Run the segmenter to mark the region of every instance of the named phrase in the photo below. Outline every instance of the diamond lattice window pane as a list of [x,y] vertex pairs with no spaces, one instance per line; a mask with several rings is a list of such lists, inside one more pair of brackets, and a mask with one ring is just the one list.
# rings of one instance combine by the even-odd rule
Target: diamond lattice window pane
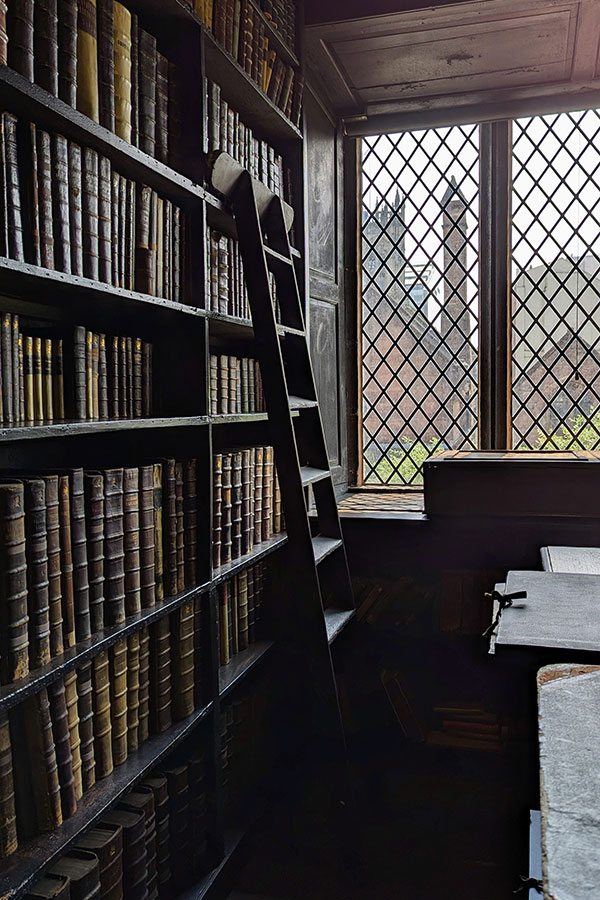
[[600,449],[600,191],[600,113],[596,110],[518,119],[513,124],[512,253],[512,403],[513,447],[525,449]]
[[475,124],[381,136],[362,140],[362,414],[363,484],[422,484],[422,461],[437,449],[475,449],[478,437],[478,278],[479,132]]

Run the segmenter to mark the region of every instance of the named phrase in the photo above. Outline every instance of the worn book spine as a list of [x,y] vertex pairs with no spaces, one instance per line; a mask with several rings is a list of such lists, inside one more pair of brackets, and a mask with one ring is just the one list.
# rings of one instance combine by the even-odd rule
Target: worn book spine
[[151,416],[152,412],[152,344],[148,342],[142,342],[142,416],[147,417]]
[[258,545],[262,540],[263,504],[263,481],[264,459],[264,447],[255,447],[254,474],[254,543]]
[[247,649],[249,644],[248,625],[248,571],[244,570],[237,576],[238,584],[238,626],[237,630],[238,650],[241,651]]
[[52,389],[54,416],[57,421],[64,421],[65,417],[64,369],[64,347],[62,338],[57,338],[52,340],[52,355],[53,359],[52,370]]
[[118,900],[123,897],[123,835],[121,825],[114,825],[102,819],[96,827],[86,830],[78,839],[74,847],[94,854],[98,858],[99,867],[100,889],[102,900]]
[[57,0],[36,0],[34,10],[34,70],[36,83],[54,96],[58,96],[58,23]]
[[136,290],[148,294],[154,294],[155,276],[156,255],[151,247],[150,232],[151,218],[152,192],[151,188],[139,185],[136,209],[137,222],[136,235]]
[[104,626],[104,480],[101,473],[84,473],[86,537],[87,543],[89,591],[89,603],[92,634],[102,630]]
[[[0,65],[7,65],[8,61],[8,43],[7,20],[7,4],[4,0],[0,0]],[[0,855],[2,852],[0,844]]]
[[50,649],[52,658],[61,655],[64,650],[62,596],[61,554],[60,541],[59,488],[59,478],[55,475],[44,476],[45,489],[46,526],[48,561],[49,603]]
[[102,333],[98,335],[99,346],[98,349],[99,358],[98,367],[98,403],[99,419],[104,420],[109,419],[108,392],[108,370],[106,340],[106,335]]
[[248,553],[253,548],[254,540],[254,524],[252,518],[252,486],[253,462],[254,450],[245,448],[242,453],[241,488],[241,512],[242,516],[241,531],[241,550],[242,554]]
[[95,331],[92,335],[92,352],[91,359],[92,365],[91,369],[92,381],[92,418],[96,421],[99,417],[99,336]]
[[105,522],[105,543],[104,547],[105,559],[105,620],[108,625],[120,624],[125,621],[125,580],[124,561],[125,557],[124,544],[123,487],[123,469],[111,469],[104,472]]
[[125,556],[125,603],[126,615],[137,614],[141,609],[140,554],[139,490],[139,471],[137,467],[123,469],[123,476],[124,540]]
[[112,179],[111,164],[108,158],[100,155],[98,167],[99,174],[98,181],[98,265],[99,269],[98,274],[99,280],[105,283],[112,283],[112,253],[111,214],[111,189]]
[[204,697],[203,658],[202,660],[203,646],[203,599],[201,595],[194,598],[194,699],[195,707],[198,708],[203,704]]
[[82,764],[82,785],[84,793],[95,784],[96,776],[96,768],[94,736],[94,693],[92,675],[92,662],[87,662],[77,670],[77,688],[80,742],[80,749]]
[[137,785],[135,790],[127,794],[119,804],[119,809],[129,810],[143,813],[145,824],[145,848],[146,858],[143,889],[149,899],[158,896],[156,856],[156,827],[154,795],[151,789],[142,785]]
[[127,638],[127,741],[128,753],[132,753],[138,749],[140,741],[139,728],[140,686],[140,633],[136,632]]
[[24,249],[20,178],[18,154],[17,121],[16,116],[6,112],[2,114],[2,133],[4,141],[6,196],[6,214],[8,249],[8,254],[11,258],[21,262],[25,261]]
[[[39,693],[26,700],[18,712],[22,714],[24,748],[27,764],[27,787],[19,792],[21,785],[17,781],[17,814],[19,822],[19,828],[29,835],[34,831],[51,831],[62,824],[63,818],[58,764],[48,691],[45,687]],[[15,774],[19,775],[22,766],[16,761]],[[27,803],[29,809],[22,808]]]
[[85,640],[91,636],[90,602],[89,591],[87,549],[85,511],[84,478],[82,469],[72,469],[70,475],[69,483],[70,506],[71,544],[73,568],[73,588],[75,619],[75,632],[77,641]]
[[230,660],[230,631],[229,627],[230,617],[230,582],[226,581],[219,586],[219,633],[220,665],[226,665]]
[[158,52],[156,70],[156,158],[165,164],[169,164],[169,63],[165,56]]
[[184,532],[184,505],[183,464],[176,461],[175,468],[176,515],[176,537],[177,559],[177,593],[182,592],[185,588],[185,555]]
[[[39,337],[34,337],[33,342],[33,389],[34,411],[34,420],[38,422],[42,422],[44,418],[43,393],[42,356],[42,339]],[[12,389],[12,398],[14,402],[15,393]],[[12,385],[12,377],[11,379],[11,387]]]
[[51,658],[50,645],[49,594],[47,533],[46,524],[46,495],[45,484],[42,479],[28,479],[25,483],[26,563],[27,561],[27,587],[29,618],[29,644],[30,666],[34,668],[47,664]]
[[139,49],[139,136],[138,145],[141,150],[151,156],[155,156],[156,134],[156,103],[157,81],[157,45],[156,38],[139,27],[138,31]]
[[167,730],[171,725],[171,659],[169,618],[166,616],[150,626],[151,642],[150,667],[150,706],[152,725],[152,730],[156,733],[161,733]]
[[7,23],[8,41],[8,65],[28,80],[34,82],[34,0],[19,0],[19,2],[11,2],[8,7]]
[[131,95],[131,143],[135,146],[139,146],[139,39],[138,16],[132,12],[131,17]]
[[222,466],[222,521],[221,544],[221,564],[228,562],[232,559],[232,472],[233,454],[224,452]]
[[59,98],[72,107],[76,107],[77,87],[77,25],[78,17],[77,0],[57,0],[58,20],[58,56]]
[[22,196],[21,201],[23,222],[26,226],[23,233],[23,245],[25,260],[30,263],[37,266],[41,265],[40,235],[39,192],[38,161],[36,131],[36,126],[32,123],[27,123],[21,130],[18,140],[20,144],[20,179],[22,187]]
[[114,0],[97,0],[98,65],[99,69],[99,123],[111,131],[115,132],[115,77],[114,54],[114,17],[113,12]]
[[142,343],[141,338],[135,338],[133,342],[133,417],[138,418],[142,416],[142,382],[143,378],[142,371],[143,367],[142,354]]
[[126,401],[126,418],[133,418],[133,340],[129,337],[125,337],[125,350],[126,354],[125,361]]
[[120,418],[128,418],[128,407],[127,394],[128,382],[127,359],[127,339],[123,336],[119,338],[119,414]]
[[177,511],[176,488],[176,465],[174,459],[168,459],[163,462],[163,507],[164,579],[166,596],[174,596],[178,593],[177,584]]
[[167,779],[160,775],[146,779],[143,785],[151,789],[154,795],[155,809],[156,859],[159,892],[159,896],[169,896],[171,889],[172,874],[170,864],[169,839],[170,834],[169,819],[169,800]]
[[0,714],[0,857],[6,857],[10,855],[16,850],[18,845],[16,823],[14,780],[10,730],[8,720],[5,714]]
[[114,809],[104,814],[102,822],[121,826],[123,837],[123,897],[130,898],[139,898],[146,897],[146,826],[144,812],[140,810],[132,811],[120,809]]
[[18,346],[18,370],[19,406],[19,424],[25,424],[25,399],[24,376],[24,361],[23,336],[19,331],[17,340]]
[[156,197],[156,220],[157,224],[156,233],[156,277],[155,296],[164,297],[164,240],[166,236],[164,230],[164,209],[165,201],[160,197]]
[[127,180],[123,176],[119,176],[119,226],[118,230],[119,250],[119,278],[118,283],[120,287],[126,288],[127,286],[125,279],[126,243],[127,219],[126,188]]
[[75,326],[73,330],[73,385],[75,412],[75,418],[81,421],[86,420],[87,416],[87,388],[86,365],[86,329],[81,326]]
[[237,559],[241,555],[242,549],[242,451],[236,451],[232,456],[231,479],[231,497],[232,511],[231,520],[232,546],[231,555],[232,559]]
[[89,117],[95,122],[99,122],[99,93],[97,19],[96,0],[78,0],[77,27],[77,109]]
[[119,398],[120,388],[119,357],[119,346],[120,342],[118,336],[113,336],[108,339],[108,347],[107,351],[108,361],[108,403],[109,417],[117,420],[120,416]]
[[42,360],[42,365],[41,369],[42,375],[42,390],[43,394],[42,401],[42,408],[43,412],[42,417],[45,422],[52,423],[54,419],[53,390],[52,338],[45,338],[41,340]]
[[70,141],[68,150],[69,203],[70,240],[71,258],[71,273],[77,275],[83,275],[83,234],[82,205],[82,161],[81,148]]
[[218,376],[219,362],[219,357],[211,353],[209,364],[209,411],[211,415],[218,415],[218,390],[219,380]]
[[136,214],[135,210],[136,196],[136,184],[128,178],[125,182],[126,205],[125,216],[125,287],[129,290],[133,290],[135,281],[135,228]]
[[191,835],[189,827],[189,807],[190,801],[187,765],[181,765],[164,771],[169,783],[170,848],[174,885],[176,890],[182,890],[191,876]]
[[93,375],[92,352],[93,334],[90,330],[86,330],[86,338],[85,374],[86,394],[86,417],[89,421],[94,418],[93,407]]
[[177,611],[171,614],[171,627],[173,646],[172,660],[173,710],[173,719],[178,720],[191,715],[194,710],[194,608],[193,601],[189,601],[181,606]]
[[29,673],[27,594],[27,571],[25,537],[24,491],[23,484],[0,484],[0,523],[1,539],[0,546],[2,601],[2,645],[0,661],[0,673],[4,684],[17,680]]
[[140,663],[139,680],[140,684],[139,689],[139,741],[141,745],[149,736],[150,716],[150,631],[147,627],[140,630]]
[[119,195],[120,175],[116,172],[112,170],[111,195],[111,229],[112,251],[112,273],[111,277],[113,286],[121,287],[119,278],[120,262],[119,220],[120,212]]
[[69,211],[69,162],[68,145],[66,139],[60,135],[51,134],[52,189],[54,224],[54,255],[55,265],[58,270],[67,273],[71,272],[70,226]]
[[213,568],[218,568],[221,564],[222,560],[221,556],[222,538],[222,478],[223,454],[214,454],[213,459],[213,481],[212,500],[213,512],[212,535],[212,554]]
[[60,679],[51,684],[48,689],[52,726],[55,747],[61,798],[61,803],[63,819],[69,818],[76,812],[77,806],[68,720],[65,690],[64,682]]
[[152,465],[139,467],[139,515],[140,573],[141,607],[145,609],[155,606],[155,565],[154,502],[154,470]]
[[114,60],[114,128],[116,134],[128,142],[132,142],[132,16],[127,8],[115,0],[114,5],[113,34]]
[[38,190],[40,259],[40,264],[46,268],[54,269],[54,250],[52,190],[51,142],[49,133],[37,128],[36,133]]
[[80,723],[78,706],[77,675],[76,671],[72,670],[64,676],[64,684],[68,726],[69,730],[74,786],[75,799],[79,801],[83,794],[82,762],[81,751]]
[[111,711],[113,761],[115,766],[122,764],[127,758],[128,753],[127,746],[127,640],[123,639],[111,647],[109,653],[110,665]]
[[84,148],[83,153],[82,188],[82,215],[83,237],[83,273],[88,279],[99,280],[99,242],[98,219],[98,153],[88,148]]
[[164,600],[164,555],[163,532],[163,467],[161,463],[153,463],[153,497],[154,519],[154,557],[155,579],[155,597],[157,602]]
[[4,313],[1,317],[1,330],[0,339],[1,349],[2,395],[3,417],[6,424],[13,424],[13,399],[12,358],[12,317],[10,313]]
[[25,421],[29,424],[34,423],[34,392],[33,381],[34,377],[33,368],[33,338],[30,336],[25,336],[24,343],[24,354],[25,408]]
[[185,584],[186,588],[196,585],[197,581],[197,492],[196,459],[183,461],[183,500],[184,534]]
[[272,536],[272,513],[274,478],[274,471],[273,448],[269,446],[264,448],[263,480],[262,517],[262,540],[266,540]]
[[113,771],[111,711],[110,688],[110,672],[108,655],[106,651],[101,651],[92,661],[93,710],[95,773],[97,779],[105,777]]

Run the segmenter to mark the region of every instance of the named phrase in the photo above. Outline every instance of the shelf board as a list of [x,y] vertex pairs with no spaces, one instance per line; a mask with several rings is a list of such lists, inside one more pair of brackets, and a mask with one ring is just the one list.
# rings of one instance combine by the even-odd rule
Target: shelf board
[[307,466],[303,466],[300,470],[303,488],[309,485],[326,479],[331,477],[330,472],[331,471]]
[[0,443],[27,440],[38,440],[82,435],[152,429],[206,426],[210,420],[208,416],[175,416],[173,417],[153,417],[129,419],[90,421],[69,420],[50,424],[36,424],[28,426],[0,426]]
[[101,780],[88,791],[79,802],[77,812],[57,829],[26,842],[11,856],[0,861],[0,896],[5,900],[16,900],[23,895],[32,882],[86,830],[97,821],[126,793],[148,774],[205,719],[212,708],[211,702],[186,719],[173,725],[166,733],[154,736],[147,741],[109,776]]
[[214,415],[209,417],[209,421],[214,425],[222,425],[235,424],[249,422],[255,422],[268,421],[268,412],[257,412],[255,413],[246,413],[234,414]]
[[260,20],[265,24],[265,36],[269,38],[270,49],[275,49],[278,54],[286,63],[295,67],[299,67],[299,61],[296,55],[280,34],[278,30],[265,15],[259,5],[255,0],[250,0],[251,5],[258,13]]
[[355,616],[355,610],[342,610],[329,608],[324,610],[324,614],[329,645],[333,642]]
[[220,876],[226,866],[237,849],[246,833],[243,829],[225,833],[225,846],[223,858],[217,867],[213,869],[204,876],[192,887],[179,894],[177,900],[202,900]]
[[287,543],[288,538],[286,533],[274,535],[267,540],[262,542],[254,547],[253,550],[233,561],[227,563],[219,567],[214,570],[211,585],[215,586],[248,566],[260,561],[267,556]]
[[216,311],[206,311],[206,316],[209,323],[209,329],[211,337],[242,340],[247,341],[254,340],[254,328],[251,320],[215,312]]
[[315,562],[318,566],[324,559],[343,546],[343,541],[340,539],[326,537],[318,535],[319,536],[313,536],[312,540]]
[[222,700],[263,657],[274,645],[274,641],[267,641],[253,644],[243,651],[236,654],[231,658],[230,662],[220,667],[219,672],[219,695]]
[[110,158],[122,174],[146,184],[171,198],[181,202],[197,201],[204,198],[205,193],[203,188],[159,161],[151,157],[80,112],[4,65],[0,69],[0,91],[3,107],[52,132],[58,132]]

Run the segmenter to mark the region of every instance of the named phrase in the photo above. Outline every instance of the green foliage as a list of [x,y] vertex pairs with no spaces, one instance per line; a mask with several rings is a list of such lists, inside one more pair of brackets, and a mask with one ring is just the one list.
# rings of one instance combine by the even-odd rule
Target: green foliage
[[553,434],[547,436],[539,428],[537,437],[533,444],[533,449],[546,450],[597,450],[600,443],[600,410],[590,418],[580,413],[570,416],[566,424],[562,424]]
[[426,443],[419,440],[412,443],[404,442],[403,448],[390,448],[381,458],[366,480],[372,484],[407,485],[422,485],[423,479],[421,468],[424,461],[435,452],[445,448],[439,439],[433,439]]

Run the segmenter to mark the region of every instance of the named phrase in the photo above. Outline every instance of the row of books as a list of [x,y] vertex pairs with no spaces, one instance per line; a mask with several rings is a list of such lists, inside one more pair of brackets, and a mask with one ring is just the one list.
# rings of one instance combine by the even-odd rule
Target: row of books
[[225,151],[250,172],[252,176],[264,183],[272,191],[283,198],[285,184],[283,158],[265,141],[255,137],[250,127],[240,120],[240,116],[221,95],[220,85],[207,81],[206,105],[208,120],[208,151]]
[[2,683],[11,683],[109,625],[124,623],[127,617],[196,585],[197,532],[196,460],[166,460],[136,467],[84,472],[79,468],[53,474],[46,473],[22,478],[13,475],[0,484],[0,575],[5,594],[1,612],[0,655],[0,675]]
[[427,734],[427,744],[450,748],[501,752],[510,736],[509,726],[503,723],[498,714],[479,703],[460,701],[447,701],[433,708],[437,720],[436,727]]
[[266,410],[262,380],[258,361],[248,358],[238,358],[234,356],[218,355],[210,354],[210,411],[212,415],[261,412]]
[[213,454],[213,512],[212,535],[213,564],[216,568],[249,552],[258,544],[283,531],[284,527],[278,478],[274,464],[273,447],[261,446]]
[[226,665],[234,655],[246,649],[254,642],[259,631],[260,613],[263,598],[265,575],[265,563],[259,563],[254,566],[249,567],[221,584],[218,589],[219,603],[219,644],[221,665]]
[[85,832],[67,852],[51,865],[45,875],[35,883],[26,896],[32,900],[86,900],[92,896],[103,900],[114,900],[118,898],[155,900],[159,897],[168,897],[205,871],[207,866],[208,812],[206,766],[204,756],[197,754],[181,765],[169,764],[154,772],[130,792],[92,828]]
[[250,319],[250,311],[242,260],[237,241],[218,232],[208,229],[206,247],[206,281],[205,288],[208,308],[212,311],[248,320]]
[[123,288],[178,301],[185,299],[186,217],[180,208],[150,188],[126,178],[113,169],[110,160],[57,134],[50,134],[5,112],[2,116],[0,187],[6,200],[0,210],[0,255],[67,273],[82,276]]
[[297,127],[300,120],[304,82],[302,74],[284,61],[270,44],[263,18],[250,0],[194,0],[196,11],[221,45],[240,65],[248,75]]
[[176,163],[181,128],[175,67],[157,50],[157,38],[138,26],[137,16],[116,0],[9,0],[6,24],[0,19],[0,35],[5,24],[4,41],[0,42],[6,57],[2,60],[22,75],[150,155],[164,162]]
[[225,808],[231,810],[236,801],[245,796],[265,777],[269,769],[269,761],[264,745],[268,704],[265,694],[255,692],[231,702],[221,710],[221,770]]
[[[260,0],[260,8],[265,18],[280,34],[284,42],[293,50],[296,42],[296,23],[295,6],[292,0]],[[195,10],[207,27],[211,28],[215,17],[222,14],[215,11],[215,0],[185,0],[188,6]],[[243,9],[238,10],[234,9],[234,28],[236,17],[239,24]],[[224,15],[231,14],[231,9],[224,6]],[[239,33],[237,39],[239,43]]]
[[90,331],[78,325],[74,330],[73,348],[74,364],[74,406],[75,418],[82,420],[98,420],[145,417],[152,415],[152,344],[137,338],[107,335]]

